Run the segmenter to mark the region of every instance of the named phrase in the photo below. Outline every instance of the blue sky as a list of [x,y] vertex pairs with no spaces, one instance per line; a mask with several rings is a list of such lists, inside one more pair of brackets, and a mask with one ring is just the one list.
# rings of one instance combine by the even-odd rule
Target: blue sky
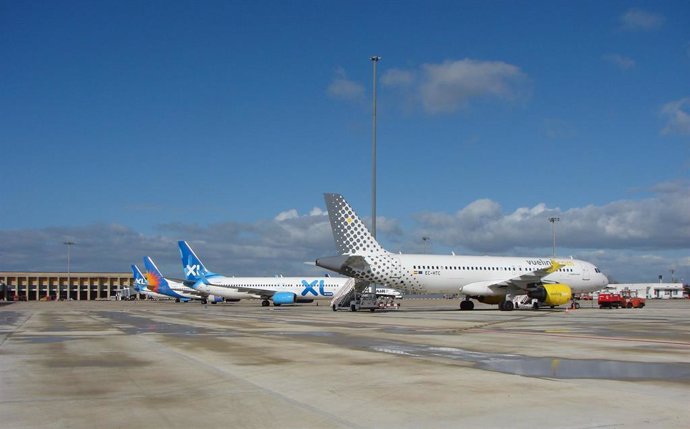
[[[328,2],[190,2],[169,1],[37,2],[0,1],[0,140],[3,165],[0,212],[0,270],[64,270],[66,262],[65,240],[75,241],[72,260],[74,271],[123,271],[148,254],[166,271],[178,270],[176,240],[187,239],[214,270],[238,275],[297,274],[314,271],[302,262],[334,252],[322,192],[341,192],[364,217],[370,215],[371,54],[383,57],[378,66],[378,237],[389,250],[512,255],[550,255],[552,215],[562,218],[557,226],[559,253],[593,261],[620,282],[654,281],[661,274],[690,280],[690,4],[684,1]],[[425,248],[422,236],[432,237]]]

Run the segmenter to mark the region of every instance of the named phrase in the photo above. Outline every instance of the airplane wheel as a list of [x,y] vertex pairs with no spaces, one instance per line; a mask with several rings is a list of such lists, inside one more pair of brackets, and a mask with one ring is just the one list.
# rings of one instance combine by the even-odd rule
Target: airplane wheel
[[262,301],[261,305],[264,307],[266,307],[270,305],[268,301],[267,300],[263,300],[265,301]]
[[511,311],[514,309],[513,302],[511,301],[504,301],[503,308],[504,311]]
[[460,310],[466,311],[473,310],[474,306],[474,304],[472,301],[468,300],[462,300],[460,304]]

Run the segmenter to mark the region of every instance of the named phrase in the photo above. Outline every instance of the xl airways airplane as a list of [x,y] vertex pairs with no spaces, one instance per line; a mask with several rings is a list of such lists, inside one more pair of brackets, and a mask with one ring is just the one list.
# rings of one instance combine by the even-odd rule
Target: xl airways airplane
[[540,305],[555,306],[567,303],[574,293],[594,291],[605,287],[609,281],[597,267],[588,262],[574,259],[518,257],[406,254],[390,253],[381,247],[341,194],[325,194],[325,199],[336,247],[341,255],[316,259],[316,265],[363,281],[390,286],[406,292],[421,293],[459,293],[465,297],[460,304],[461,311],[474,309],[473,299],[486,303],[499,305],[499,309],[507,311],[513,310],[512,296],[526,294],[537,300]]
[[331,300],[343,286],[353,288],[355,282],[352,278],[318,277],[227,277],[209,271],[185,241],[179,241],[182,263],[186,278],[189,285],[199,292],[220,296],[239,298],[262,298],[262,306],[269,306],[269,300],[273,301],[274,307],[282,304],[310,303],[316,300]]
[[224,301],[222,296],[214,296],[210,294],[202,293],[186,286],[184,284],[165,278],[150,257],[146,256],[143,260],[147,272],[145,276],[147,285],[149,289],[157,293],[166,295],[173,298],[178,302],[182,301],[186,302],[192,300],[199,300],[203,303],[210,302],[215,303]]
[[146,279],[139,269],[136,265],[132,264],[131,267],[133,274],[134,282],[133,287],[136,293],[143,294],[148,297],[152,298],[161,299],[170,299],[171,297],[167,295],[157,293],[152,291],[148,289],[148,284]]

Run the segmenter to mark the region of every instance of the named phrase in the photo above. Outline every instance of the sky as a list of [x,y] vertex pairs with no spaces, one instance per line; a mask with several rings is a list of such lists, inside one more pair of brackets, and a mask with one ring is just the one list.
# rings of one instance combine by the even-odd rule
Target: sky
[[362,218],[371,219],[372,55],[381,56],[377,66],[377,238],[389,251],[518,256],[551,256],[555,231],[557,254],[592,261],[615,282],[690,281],[690,4],[686,1],[164,1],[0,1],[0,141],[2,168],[0,183],[0,271],[66,271],[69,240],[71,271],[126,271],[148,254],[169,277],[181,276],[177,240],[187,240],[211,270],[229,275],[315,275],[323,270],[304,263],[336,253],[323,199],[324,192],[342,193]]

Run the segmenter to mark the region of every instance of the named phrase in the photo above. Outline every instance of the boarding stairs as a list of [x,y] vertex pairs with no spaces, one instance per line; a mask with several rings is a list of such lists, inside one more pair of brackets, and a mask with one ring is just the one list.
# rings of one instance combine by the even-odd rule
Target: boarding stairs
[[332,299],[330,305],[334,310],[343,307],[350,308],[350,302],[356,299],[356,295],[355,280],[351,278],[344,286],[339,289]]

